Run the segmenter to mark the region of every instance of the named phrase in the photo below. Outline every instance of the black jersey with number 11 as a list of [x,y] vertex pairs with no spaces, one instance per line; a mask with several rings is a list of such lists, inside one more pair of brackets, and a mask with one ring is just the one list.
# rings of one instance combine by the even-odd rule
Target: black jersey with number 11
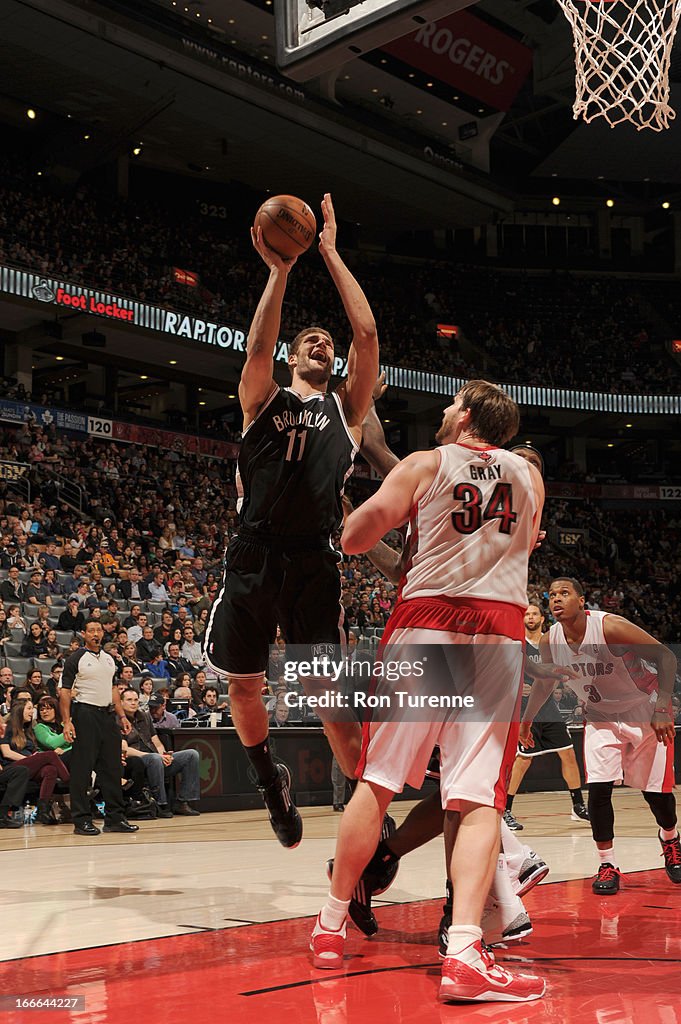
[[327,539],[342,519],[341,498],[345,482],[351,472],[358,447],[349,431],[340,400],[335,392],[301,397],[293,389],[276,387],[244,433],[238,463],[237,479],[239,522],[243,529],[272,536]]

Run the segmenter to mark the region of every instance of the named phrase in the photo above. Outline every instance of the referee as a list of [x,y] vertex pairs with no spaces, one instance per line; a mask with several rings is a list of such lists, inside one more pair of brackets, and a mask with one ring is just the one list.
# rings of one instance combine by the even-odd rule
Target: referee
[[[139,829],[125,820],[121,781],[121,731],[126,735],[130,730],[130,724],[122,709],[118,690],[114,685],[116,666],[110,655],[100,649],[104,630],[98,621],[89,620],[84,627],[85,647],[71,654],[65,661],[60,690],[60,706],[65,741],[74,744],[70,766],[70,785],[71,807],[75,834],[89,836],[100,835],[100,830],[93,824],[88,791],[91,785],[91,772],[96,771],[97,782],[105,801],[105,815],[104,832],[134,833]],[[120,731],[116,721],[116,715],[120,722]]]

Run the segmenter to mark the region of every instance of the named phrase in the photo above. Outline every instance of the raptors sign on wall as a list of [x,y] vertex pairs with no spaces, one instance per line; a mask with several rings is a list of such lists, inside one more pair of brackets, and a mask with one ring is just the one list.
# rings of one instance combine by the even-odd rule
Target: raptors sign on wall
[[382,47],[384,51],[435,78],[499,110],[508,110],[531,69],[533,56],[531,49],[466,11],[462,11],[433,22],[428,22],[415,32]]

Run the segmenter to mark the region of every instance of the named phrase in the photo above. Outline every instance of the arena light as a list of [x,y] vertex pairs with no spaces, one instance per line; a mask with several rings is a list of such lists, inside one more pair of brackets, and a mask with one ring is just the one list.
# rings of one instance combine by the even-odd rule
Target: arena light
[[169,365],[173,366],[177,364],[177,360],[172,359],[174,360],[169,360]]
[[606,202],[606,207],[611,208],[613,208],[615,204],[613,199],[607,199]]
[[614,443],[611,442],[607,444],[608,449],[609,448],[613,448],[614,447]]
[[626,428],[631,428],[633,427],[633,423],[627,423],[626,426]]
[[555,195],[552,199],[552,204],[555,206],[559,206],[561,202],[561,201],[560,197],[556,196]]
[[28,108],[26,112],[27,119],[34,120],[37,118],[36,111],[32,108]]
[[56,361],[63,361],[64,359],[64,357],[62,356],[57,356],[55,357]]
[[665,201],[661,203],[663,210],[667,210],[671,207],[669,206],[671,205],[669,201]]
[[140,375],[140,380],[148,380],[148,375]]
[[142,150],[142,147],[143,146],[139,145],[134,147],[132,151],[134,156],[138,156],[140,155]]

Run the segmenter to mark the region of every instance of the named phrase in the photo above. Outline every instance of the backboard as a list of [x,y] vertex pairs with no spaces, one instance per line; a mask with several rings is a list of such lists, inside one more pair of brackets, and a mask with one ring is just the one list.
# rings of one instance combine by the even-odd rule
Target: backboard
[[275,0],[277,66],[289,77],[297,81],[309,80],[385,43],[414,31],[422,25],[469,6],[475,0]]

